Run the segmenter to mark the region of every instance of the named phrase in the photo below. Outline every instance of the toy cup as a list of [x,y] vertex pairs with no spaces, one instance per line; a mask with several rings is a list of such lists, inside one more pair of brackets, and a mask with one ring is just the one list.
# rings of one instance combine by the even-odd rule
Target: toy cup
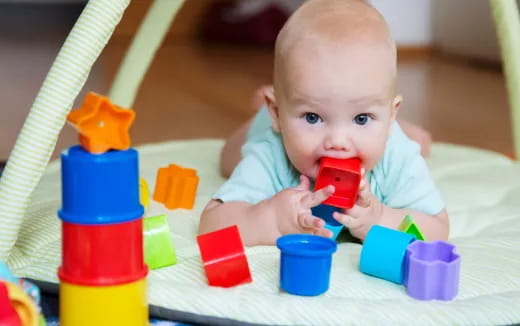
[[360,269],[363,273],[390,281],[399,284],[403,284],[404,279],[406,251],[409,244],[416,240],[414,235],[391,229],[378,225],[373,225],[369,231],[365,239],[362,249],[360,259]]
[[306,296],[317,296],[327,291],[329,287],[330,273],[332,261],[332,255],[337,249],[337,245],[335,241],[321,236],[298,234],[293,234],[280,237],[277,241],[277,246],[281,252],[280,277],[280,286],[282,290],[292,294]]
[[455,251],[455,246],[445,241],[436,241],[430,242],[416,241],[407,247],[407,272],[405,275],[405,283],[408,295],[419,300],[452,300],[458,293],[461,257]]

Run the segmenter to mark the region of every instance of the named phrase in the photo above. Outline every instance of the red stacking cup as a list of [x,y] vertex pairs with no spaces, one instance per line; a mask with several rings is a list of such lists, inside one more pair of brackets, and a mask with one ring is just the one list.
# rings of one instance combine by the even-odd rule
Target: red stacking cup
[[140,218],[127,222],[101,225],[93,224],[76,224],[63,221],[62,226],[62,265],[59,269],[58,274],[61,281],[81,285],[116,285],[136,281],[146,276],[149,268],[144,264],[143,250],[142,219]]

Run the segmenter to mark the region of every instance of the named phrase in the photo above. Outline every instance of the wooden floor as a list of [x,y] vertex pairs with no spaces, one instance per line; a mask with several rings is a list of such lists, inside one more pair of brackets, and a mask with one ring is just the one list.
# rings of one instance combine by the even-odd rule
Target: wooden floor
[[[195,42],[177,40],[165,44],[159,52],[145,79],[134,106],[138,116],[130,134],[135,145],[177,139],[227,136],[252,114],[250,99],[255,88],[272,80],[272,51],[239,47],[202,45]],[[399,87],[405,99],[400,116],[421,125],[431,131],[435,140],[470,145],[512,154],[511,130],[506,92],[502,74],[495,68],[469,64],[464,61],[435,56],[431,58],[401,58],[399,65]],[[38,89],[70,27],[71,20],[64,19],[59,25],[33,19],[32,27],[10,18],[9,11],[4,8],[0,10],[0,76],[0,161],[7,158]],[[94,68],[76,106],[86,91],[92,90],[106,94],[128,42],[120,40],[109,44]],[[75,132],[66,125],[60,136],[55,154],[76,142]],[[26,16],[37,12],[25,11]],[[64,15],[54,11],[52,15]]]

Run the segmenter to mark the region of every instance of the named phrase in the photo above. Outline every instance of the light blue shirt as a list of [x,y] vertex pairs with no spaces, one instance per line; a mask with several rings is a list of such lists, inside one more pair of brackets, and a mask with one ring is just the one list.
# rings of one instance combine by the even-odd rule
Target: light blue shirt
[[[242,159],[233,172],[231,176],[218,190],[213,196],[213,199],[219,199],[224,202],[233,201],[243,201],[255,204],[274,195],[284,189],[296,186],[299,182],[299,173],[291,164],[285,152],[281,136],[271,128],[271,122],[267,111],[264,107],[256,116],[248,133],[246,143],[242,149]],[[444,204],[435,186],[426,163],[420,153],[420,146],[405,135],[399,125],[395,122],[387,142],[384,154],[380,162],[366,175],[372,192],[383,204],[393,208],[404,208],[420,211],[430,215],[436,215],[444,208]]]

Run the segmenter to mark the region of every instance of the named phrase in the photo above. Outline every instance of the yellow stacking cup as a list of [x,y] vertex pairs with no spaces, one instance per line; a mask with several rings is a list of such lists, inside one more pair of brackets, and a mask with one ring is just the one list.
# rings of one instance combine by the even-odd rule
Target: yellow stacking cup
[[112,325],[139,326],[148,325],[148,309],[146,293],[146,280],[142,279],[135,282],[111,286],[87,286],[71,284],[62,281],[60,284],[60,325],[65,326],[107,326]]

